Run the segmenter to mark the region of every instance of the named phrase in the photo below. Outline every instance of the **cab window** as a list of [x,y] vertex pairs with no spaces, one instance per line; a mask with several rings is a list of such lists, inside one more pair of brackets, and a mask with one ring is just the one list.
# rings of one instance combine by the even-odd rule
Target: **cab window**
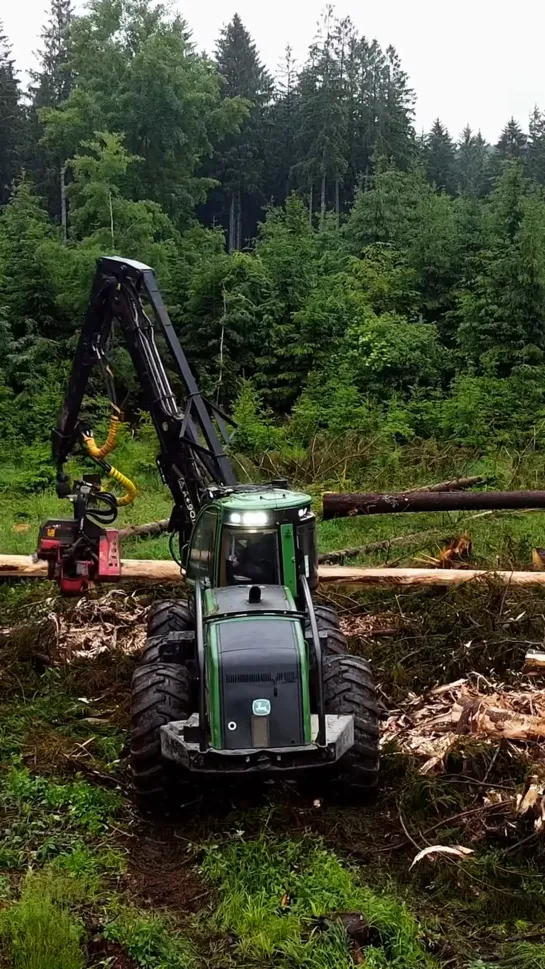
[[276,529],[256,530],[225,527],[223,533],[220,580],[221,585],[252,585],[280,584],[278,538]]
[[196,526],[190,551],[188,566],[188,578],[195,580],[200,579],[203,583],[212,582],[214,566],[214,555],[217,524],[217,513],[209,511],[204,513]]

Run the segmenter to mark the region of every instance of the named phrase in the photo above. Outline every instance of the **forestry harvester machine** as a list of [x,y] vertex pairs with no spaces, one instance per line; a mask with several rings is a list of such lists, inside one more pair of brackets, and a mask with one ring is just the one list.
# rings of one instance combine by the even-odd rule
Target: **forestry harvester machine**
[[[148,617],[148,639],[132,682],[131,759],[134,787],[141,810],[155,812],[166,809],[179,786],[206,775],[289,774],[321,767],[339,786],[363,792],[377,785],[379,761],[377,700],[369,666],[363,659],[349,655],[334,609],[312,601],[318,581],[316,523],[309,495],[290,491],[285,480],[263,485],[239,484],[226,453],[234,423],[200,392],[162,300],[153,270],[141,263],[111,256],[99,259],[88,308],[53,441],[58,496],[73,502],[73,519],[47,521],[40,530],[38,553],[65,594],[78,594],[99,581],[116,581],[121,569],[117,532],[111,528],[120,506],[131,503],[137,491],[131,481],[105,461],[113,449],[121,414],[116,403],[113,376],[107,361],[114,325],[122,332],[159,442],[158,468],[175,501],[170,521],[171,551],[180,564],[185,598],[154,604]],[[80,413],[93,368],[101,368],[113,407],[108,441],[100,448]],[[122,498],[101,489],[101,473],[70,483],[64,464],[79,443],[103,473],[124,487]],[[160,333],[183,397],[177,401],[154,336]]]

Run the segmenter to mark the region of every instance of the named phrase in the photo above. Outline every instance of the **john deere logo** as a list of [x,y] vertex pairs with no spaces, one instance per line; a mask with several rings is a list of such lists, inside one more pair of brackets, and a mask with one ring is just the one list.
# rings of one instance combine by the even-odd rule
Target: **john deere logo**
[[270,715],[271,711],[271,702],[267,699],[257,699],[253,701],[253,714],[256,716],[266,716]]

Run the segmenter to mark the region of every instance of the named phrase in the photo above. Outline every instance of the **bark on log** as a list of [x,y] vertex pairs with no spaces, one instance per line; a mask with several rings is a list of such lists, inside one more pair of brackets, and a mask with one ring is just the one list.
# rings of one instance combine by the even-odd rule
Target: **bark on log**
[[413,494],[425,492],[437,493],[464,490],[479,485],[487,483],[487,477],[479,476],[466,477],[449,480],[428,486],[424,486],[407,490],[407,494]]
[[545,508],[545,491],[495,492],[468,493],[464,492],[439,492],[423,492],[383,494],[349,493],[324,493],[323,498],[323,519],[327,520],[340,517],[350,517],[358,515],[366,515],[474,510],[525,509]]
[[169,519],[140,525],[129,526],[119,530],[119,539],[121,540],[138,537],[145,538],[162,534],[168,530]]
[[524,672],[540,672],[545,673],[545,652],[534,650],[529,650],[526,655],[525,659]]
[[[545,572],[528,572],[472,570],[369,568],[330,566],[321,565],[319,571],[320,583],[327,584],[362,586],[457,586],[472,582],[495,582],[503,585],[525,587],[540,586],[545,587]],[[117,581],[175,582],[181,579],[179,567],[171,560],[148,560],[124,559],[121,563],[121,576]],[[0,555],[0,578],[26,578],[47,579],[47,565],[42,562],[35,562],[31,556],[13,555]]]

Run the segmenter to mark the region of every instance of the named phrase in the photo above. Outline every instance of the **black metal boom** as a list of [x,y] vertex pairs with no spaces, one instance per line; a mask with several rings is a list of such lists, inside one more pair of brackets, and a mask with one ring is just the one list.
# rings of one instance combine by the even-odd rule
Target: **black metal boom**
[[[103,257],[98,260],[87,313],[78,344],[67,389],[53,438],[53,455],[57,465],[60,492],[65,480],[63,467],[79,436],[79,414],[92,370],[105,359],[107,343],[114,323],[118,323],[124,335],[160,445],[157,461],[162,477],[171,490],[175,505],[171,525],[185,541],[210,486],[235,487],[237,480],[224,448],[229,441],[228,425],[234,424],[220,409],[202,395],[169,317],[158,287],[154,271],[144,264],[118,257]],[[175,368],[185,390],[185,398],[180,404],[176,399],[155,341],[156,328],[163,334]],[[153,320],[145,313],[145,302],[151,306]]]

